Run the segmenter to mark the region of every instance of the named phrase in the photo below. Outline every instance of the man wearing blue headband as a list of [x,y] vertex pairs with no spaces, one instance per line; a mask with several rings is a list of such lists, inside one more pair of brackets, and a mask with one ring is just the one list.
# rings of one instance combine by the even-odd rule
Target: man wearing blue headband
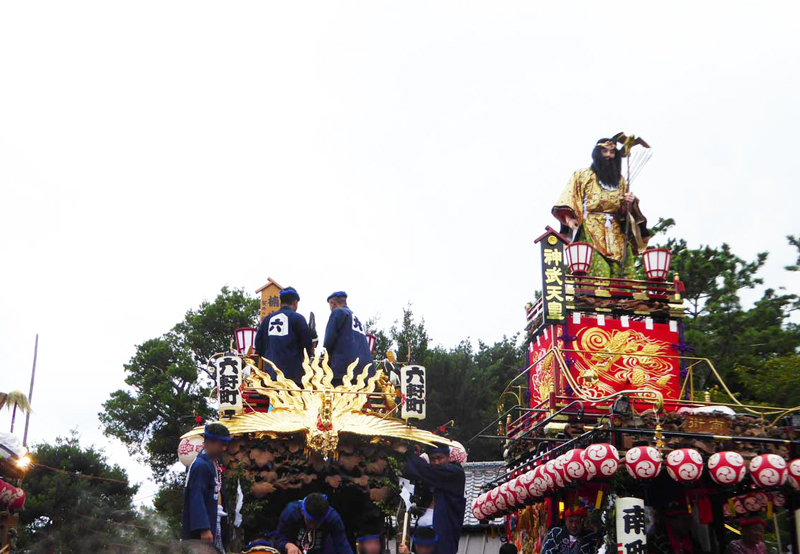
[[383,520],[382,515],[378,512],[365,513],[362,518],[362,522],[358,525],[357,530],[356,545],[358,554],[382,554],[384,551]]
[[231,439],[229,430],[222,423],[211,423],[206,425],[204,432],[203,450],[199,453],[188,470],[184,489],[181,540],[199,540],[213,544],[218,551],[223,552],[228,539],[226,522],[227,515],[224,510],[225,500],[223,489],[222,472],[219,465],[219,460]]
[[[358,359],[358,366],[353,375],[358,375],[366,365],[372,363],[372,355],[366,335],[366,331],[363,325],[347,305],[347,294],[343,291],[338,291],[331,294],[327,299],[331,312],[325,332],[324,346],[328,354],[332,371],[334,375],[333,385],[341,384],[343,376],[347,373],[348,366]],[[370,367],[369,377],[375,374],[375,369]]]
[[344,526],[340,516],[329,504],[326,496],[318,493],[312,493],[302,500],[289,503],[280,515],[275,546],[287,554],[353,554],[347,539]]
[[[416,554],[438,554],[437,547],[439,543],[438,537],[434,529],[430,527],[419,527],[418,525],[413,534],[413,549]],[[409,547],[401,544],[398,548],[398,554],[409,554]]]
[[436,545],[436,554],[457,554],[458,546],[466,508],[465,489],[465,471],[459,463],[450,463],[449,447],[436,445],[427,450],[428,462],[420,456],[411,455],[406,464],[403,473],[406,478],[424,483],[432,489],[434,502],[432,526],[438,539]]
[[[283,372],[285,376],[301,386],[302,378],[304,374],[303,364],[304,360],[304,352],[308,352],[309,357],[313,356],[312,335],[305,318],[297,312],[300,297],[296,290],[290,286],[280,292],[281,308],[263,319],[258,329],[255,339],[256,352],[262,357],[272,362]],[[270,376],[275,378],[274,372],[268,364],[265,369]]]

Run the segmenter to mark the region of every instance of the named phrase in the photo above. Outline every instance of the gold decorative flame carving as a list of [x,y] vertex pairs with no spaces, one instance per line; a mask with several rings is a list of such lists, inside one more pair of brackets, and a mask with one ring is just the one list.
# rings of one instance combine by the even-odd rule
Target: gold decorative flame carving
[[[283,434],[305,434],[306,453],[317,452],[327,458],[337,458],[339,435],[345,433],[371,437],[373,441],[380,438],[405,440],[429,445],[436,444],[455,445],[451,441],[427,431],[411,427],[404,421],[379,412],[364,409],[371,395],[383,395],[386,407],[393,408],[396,391],[380,370],[367,379],[368,366],[364,367],[354,379],[354,373],[359,364],[358,360],[350,364],[340,386],[333,386],[333,373],[328,363],[327,353],[310,360],[306,355],[303,366],[302,388],[286,377],[272,362],[265,360],[275,371],[275,379],[248,362],[251,375],[245,379],[244,387],[269,398],[272,410],[268,412],[254,412],[238,414],[222,421],[228,428],[233,437],[252,435],[255,439],[274,438]],[[204,427],[200,426],[185,434],[182,438],[201,435]]]

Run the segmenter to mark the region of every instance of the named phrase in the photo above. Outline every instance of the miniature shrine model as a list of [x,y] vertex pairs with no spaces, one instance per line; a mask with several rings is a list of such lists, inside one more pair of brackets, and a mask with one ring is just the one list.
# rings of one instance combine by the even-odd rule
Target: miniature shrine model
[[[682,285],[679,274],[670,275],[671,254],[667,249],[641,249],[638,268],[628,258],[628,276],[597,275],[593,269],[605,258],[590,241],[574,240],[549,227],[536,241],[541,248],[542,296],[527,306],[528,368],[506,388],[498,408],[499,417],[471,440],[500,440],[505,443],[506,474],[488,485],[468,509],[480,520],[504,519],[507,538],[526,554],[541,552],[548,529],[559,525],[565,514],[585,514],[584,526],[598,535],[597,551],[624,554],[651,552],[693,552],[689,542],[667,543],[665,550],[653,543],[653,536],[675,513],[690,518],[694,552],[722,553],[748,523],[741,518],[758,519],[764,527],[771,547],[780,552],[799,552],[800,502],[800,444],[798,410],[741,404],[727,388],[710,360],[695,356],[684,340]],[[725,396],[725,402],[711,401],[708,378],[713,381],[715,398]],[[703,392],[694,388],[699,375],[706,379]],[[599,227],[612,228],[606,211]],[[630,155],[630,138],[627,143],[618,153]],[[516,405],[507,409],[509,397]]]

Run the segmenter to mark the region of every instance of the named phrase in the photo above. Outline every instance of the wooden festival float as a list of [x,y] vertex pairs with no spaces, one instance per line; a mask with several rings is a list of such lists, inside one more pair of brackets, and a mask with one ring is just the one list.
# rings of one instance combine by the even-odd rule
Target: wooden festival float
[[[400,502],[399,474],[405,452],[416,445],[442,444],[461,446],[443,437],[410,425],[402,392],[410,373],[422,374],[424,384],[424,367],[411,365],[401,368],[402,381],[396,388],[381,369],[369,378],[365,367],[357,361],[350,365],[340,385],[335,386],[326,354],[304,362],[304,375],[300,385],[285,377],[279,368],[254,354],[251,330],[247,330],[249,337],[239,350],[217,355],[208,362],[217,372],[220,420],[231,431],[232,441],[222,461],[225,468],[226,484],[231,507],[235,505],[239,486],[242,491],[241,526],[236,530],[245,543],[276,529],[280,513],[287,503],[315,492],[327,494],[331,504],[341,515],[349,532],[355,530],[364,517],[385,517],[388,531]],[[202,447],[203,426],[198,426],[180,438],[179,457],[188,466]],[[268,363],[274,372],[274,379],[263,368]]]
[[[755,515],[765,520],[767,534],[778,551],[788,552],[787,537],[797,553],[800,521],[800,419],[795,410],[743,404],[730,392],[709,359],[689,355],[693,350],[684,343],[682,285],[678,274],[668,279],[671,253],[663,249],[646,250],[641,259],[647,279],[600,278],[588,274],[593,254],[590,244],[572,243],[550,227],[536,242],[540,244],[544,295],[527,307],[528,368],[507,386],[498,409],[498,418],[475,437],[505,441],[506,474],[488,485],[468,509],[481,521],[503,517],[508,537],[525,554],[539,553],[547,530],[558,523],[566,509],[580,505],[588,510],[587,526],[605,534],[605,552],[645,553],[646,533],[620,523],[634,513],[647,515],[647,526],[672,503],[683,507],[694,519],[693,534],[707,552],[722,553],[728,541],[738,538],[738,518]],[[706,383],[703,391],[694,387],[701,377]],[[725,402],[711,401],[711,389],[715,398],[725,397]]]

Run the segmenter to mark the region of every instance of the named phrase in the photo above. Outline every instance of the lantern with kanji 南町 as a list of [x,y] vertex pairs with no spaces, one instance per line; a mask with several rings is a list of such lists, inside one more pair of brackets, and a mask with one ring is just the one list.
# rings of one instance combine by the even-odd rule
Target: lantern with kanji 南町
[[750,462],[749,469],[754,481],[759,485],[766,488],[783,485],[787,481],[788,472],[785,460],[780,456],[773,454],[765,454],[754,457]]
[[642,255],[647,276],[651,280],[661,281],[666,280],[670,267],[672,255],[670,249],[660,248],[655,249],[647,249]]
[[255,336],[257,332],[257,328],[237,328],[235,333],[237,352],[241,355],[247,355],[250,353],[254,352],[254,344]]
[[[586,462],[592,465],[595,471],[593,475],[599,477],[608,477],[614,474],[617,470],[619,463],[619,455],[617,450],[613,445],[605,443],[590,444],[584,452]],[[590,469],[589,474],[593,473]]]
[[657,449],[647,446],[640,446],[629,449],[626,454],[625,459],[626,469],[631,476],[637,479],[643,480],[655,478],[660,472],[662,464],[662,460],[661,455]]
[[684,483],[698,481],[702,475],[703,465],[703,458],[696,450],[688,448],[671,451],[666,458],[666,463],[667,471],[671,478],[678,482]]
[[564,255],[566,263],[570,273],[574,275],[580,275],[588,273],[591,265],[594,249],[592,245],[584,242],[573,242],[566,247]]
[[711,477],[717,484],[726,485],[736,484],[742,481],[746,474],[747,470],[743,458],[739,453],[731,451],[724,451],[713,454],[709,459],[707,465]]

